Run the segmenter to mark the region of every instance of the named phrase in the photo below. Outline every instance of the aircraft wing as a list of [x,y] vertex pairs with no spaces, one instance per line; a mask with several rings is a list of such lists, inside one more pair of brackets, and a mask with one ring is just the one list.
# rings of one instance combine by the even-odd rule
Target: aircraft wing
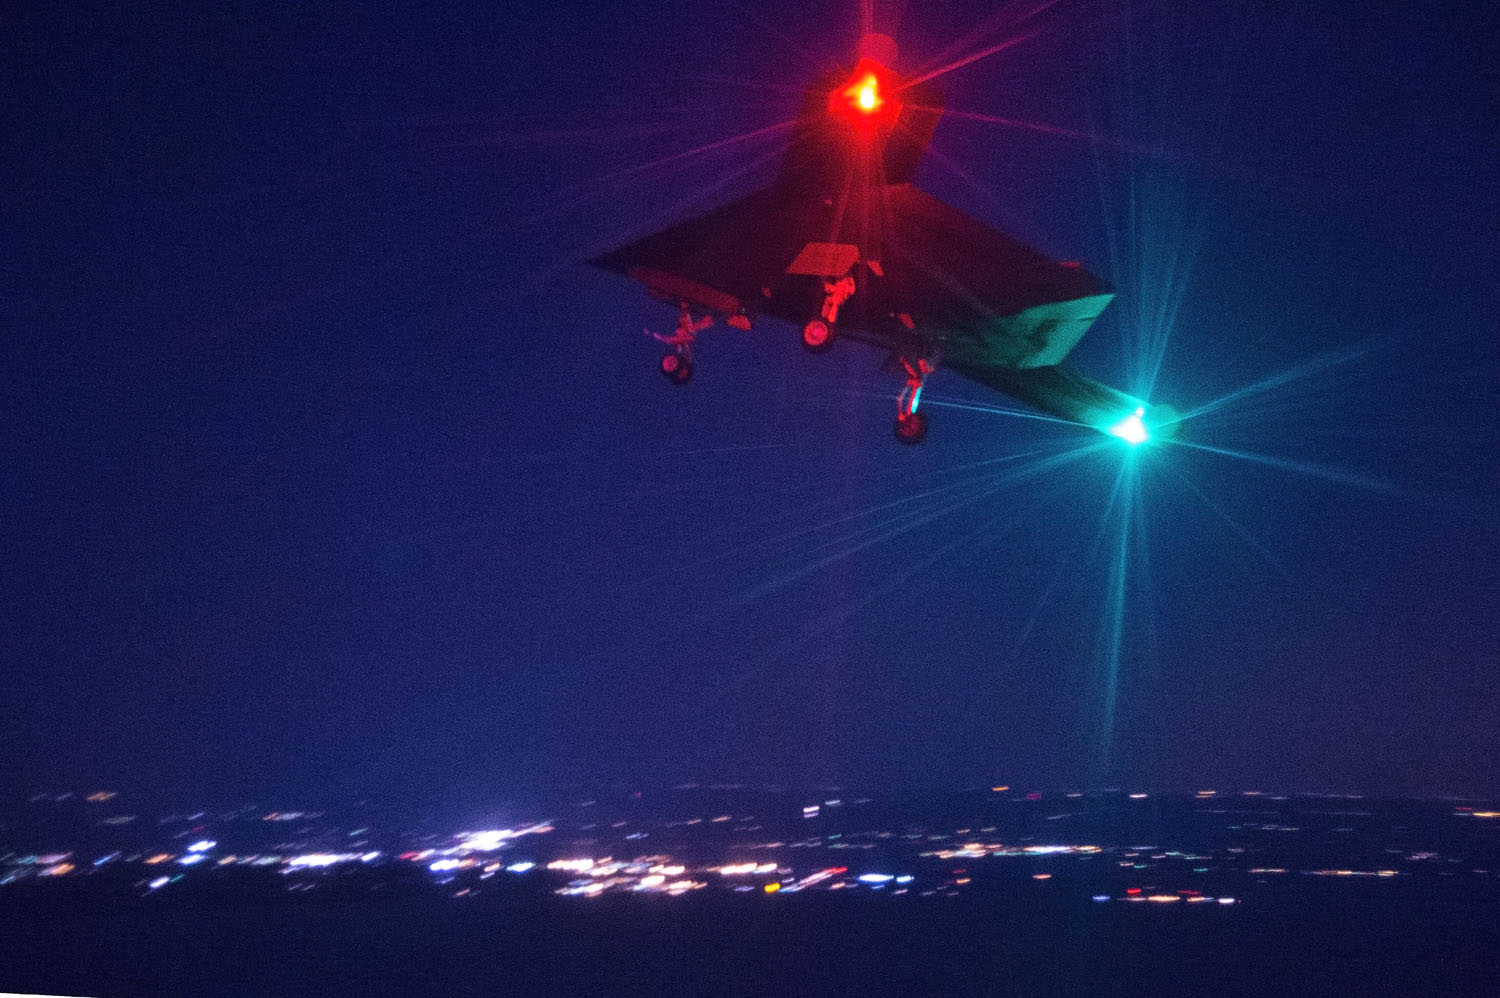
[[637,280],[664,298],[678,298],[721,312],[744,311],[766,313],[798,323],[805,321],[804,308],[792,311],[784,271],[825,217],[806,199],[778,197],[774,189],[764,190],[617,249],[589,262]]
[[1113,295],[1107,284],[1079,266],[1062,264],[960,212],[910,184],[887,186],[872,200],[878,211],[859,213],[833,199],[799,197],[770,188],[611,252],[592,262],[640,281],[663,297],[691,301],[715,311],[768,314],[799,326],[817,313],[823,294],[822,279],[840,277],[808,262],[811,247],[836,247],[847,252],[824,251],[823,258],[840,260],[830,269],[851,268],[857,287],[840,318],[840,334],[896,349],[906,348],[914,336],[941,344],[946,366],[1033,367],[1056,365],[1068,354]]
[[948,369],[1053,416],[1108,432],[1133,413],[1142,416],[1152,427],[1171,420],[1165,413],[1157,413],[1143,401],[1060,365],[1024,369],[994,366],[949,366]]
[[839,313],[838,335],[878,346],[904,358],[939,356],[941,366],[1056,417],[1109,432],[1134,413],[1155,426],[1176,416],[1154,410],[1139,400],[1062,366],[1062,362],[1114,296],[1111,287],[1081,266],[1062,263],[966,215],[912,185],[887,185],[864,202],[878,207],[861,215],[835,198],[806,197],[772,187],[616,250],[592,262],[645,283],[657,296],[725,315],[770,315],[798,326],[819,315],[827,281],[852,274],[857,289]]

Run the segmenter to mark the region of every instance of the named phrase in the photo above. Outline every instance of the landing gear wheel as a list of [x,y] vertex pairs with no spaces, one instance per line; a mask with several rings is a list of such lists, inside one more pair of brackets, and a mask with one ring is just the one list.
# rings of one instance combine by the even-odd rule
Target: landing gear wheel
[[927,429],[927,421],[924,413],[918,411],[897,418],[893,427],[896,440],[906,444],[916,444],[922,441],[925,437]]
[[692,364],[687,358],[675,352],[664,354],[660,362],[659,368],[664,376],[675,384],[684,384],[692,377]]
[[807,323],[802,330],[801,337],[803,346],[809,351],[815,353],[825,352],[832,346],[835,337],[832,325],[820,318],[815,318]]

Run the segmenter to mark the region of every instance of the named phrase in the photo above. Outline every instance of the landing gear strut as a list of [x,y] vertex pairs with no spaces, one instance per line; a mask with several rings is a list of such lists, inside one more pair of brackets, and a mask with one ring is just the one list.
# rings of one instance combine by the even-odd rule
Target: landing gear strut
[[668,337],[650,333],[655,339],[673,348],[661,358],[659,369],[666,378],[676,384],[684,384],[691,378],[693,369],[692,356],[692,346],[696,338],[696,333],[711,326],[714,320],[711,316],[695,319],[690,305],[685,301],[679,303],[679,317],[674,333]]
[[907,375],[907,382],[898,399],[898,412],[893,428],[897,440],[906,444],[917,444],[925,438],[927,427],[926,415],[917,410],[926,377],[936,369],[927,359],[919,358],[915,363],[905,358],[900,358]]

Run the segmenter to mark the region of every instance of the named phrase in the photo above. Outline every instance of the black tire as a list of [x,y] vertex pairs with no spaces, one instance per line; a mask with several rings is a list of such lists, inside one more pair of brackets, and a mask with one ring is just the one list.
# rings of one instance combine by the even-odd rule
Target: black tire
[[801,338],[804,348],[813,353],[820,353],[825,352],[831,348],[835,339],[834,326],[820,318],[813,318],[802,329]]
[[659,364],[660,371],[667,379],[675,384],[684,384],[692,377],[692,364],[687,358],[675,352],[664,354]]
[[925,437],[927,430],[927,422],[924,412],[914,412],[903,417],[898,417],[894,424],[894,433],[897,440],[905,444],[913,445],[921,442]]

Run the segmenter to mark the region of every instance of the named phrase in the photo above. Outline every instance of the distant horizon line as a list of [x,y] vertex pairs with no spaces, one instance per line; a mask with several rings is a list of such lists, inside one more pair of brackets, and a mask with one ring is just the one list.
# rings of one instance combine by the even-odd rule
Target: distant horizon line
[[[1362,800],[1396,800],[1450,802],[1485,801],[1500,798],[1500,794],[1431,791],[1416,793],[1393,790],[1373,791],[1203,787],[1191,790],[1106,786],[1094,788],[1036,786],[1024,784],[954,784],[913,787],[906,782],[856,784],[731,781],[686,781],[656,784],[609,781],[602,785],[570,780],[553,784],[513,784],[507,787],[490,787],[488,806],[498,806],[518,798],[601,797],[614,801],[694,791],[800,795],[808,798],[829,795],[860,795],[839,803],[871,803],[877,793],[887,801],[948,794],[1002,794],[1010,798],[1042,799],[1117,796],[1139,799],[1160,798],[1209,800],[1236,798]],[[194,806],[205,805],[233,810],[279,807],[261,802],[279,799],[322,800],[319,806],[334,808],[413,804],[424,797],[419,791],[300,792],[292,791],[236,795],[235,802],[210,803],[213,792],[197,792],[174,788],[134,787],[115,785],[86,790],[54,789],[12,792],[15,801],[30,804],[75,802],[102,805],[118,798],[192,801]],[[430,792],[426,798],[436,803],[452,803],[454,797],[464,797],[472,807],[485,788],[478,786],[453,786]],[[579,801],[574,806],[587,806],[595,801]]]

